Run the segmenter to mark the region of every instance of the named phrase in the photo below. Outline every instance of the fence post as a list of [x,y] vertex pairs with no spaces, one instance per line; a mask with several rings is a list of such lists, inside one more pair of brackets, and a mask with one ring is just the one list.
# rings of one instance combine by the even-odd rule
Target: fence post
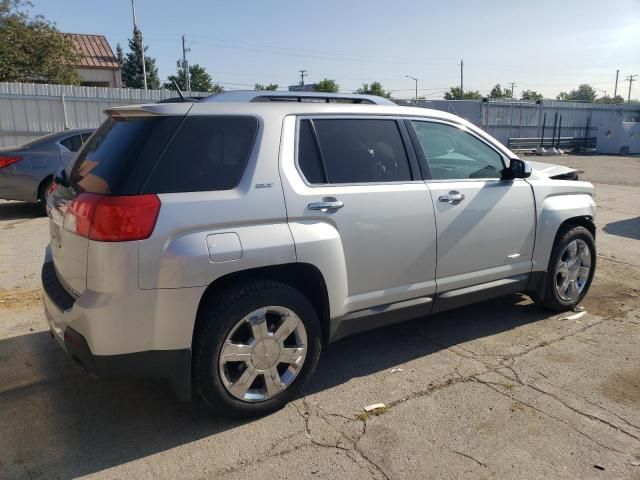
[[61,96],[62,107],[63,113],[63,121],[65,131],[68,128],[67,118],[66,105],[64,92]]

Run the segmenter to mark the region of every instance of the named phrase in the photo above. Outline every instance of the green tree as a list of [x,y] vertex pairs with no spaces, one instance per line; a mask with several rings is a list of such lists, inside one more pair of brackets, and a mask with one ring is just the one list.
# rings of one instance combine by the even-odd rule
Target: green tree
[[451,87],[449,91],[444,93],[444,99],[449,100],[477,99],[481,99],[482,95],[477,91],[473,91],[469,90],[464,92],[458,87]]
[[325,78],[319,82],[317,82],[315,87],[315,91],[320,92],[335,93],[339,93],[339,86],[336,81],[332,79]]
[[580,84],[576,90],[572,90],[568,93],[562,91],[556,98],[559,100],[577,101],[590,103],[595,101],[596,97],[596,92],[594,88],[587,84]]
[[278,84],[271,83],[266,85],[256,83],[254,89],[254,90],[259,91],[276,91],[278,87]]
[[500,84],[496,84],[492,89],[489,94],[490,99],[491,98],[502,98],[503,96],[502,88],[501,88]]
[[[218,84],[214,84],[210,75],[206,70],[206,69],[198,64],[194,64],[189,66],[190,85],[191,91],[219,93],[225,90]],[[185,75],[185,70],[181,66],[182,62],[178,59],[177,64],[177,75],[170,75],[165,83],[163,84],[163,88],[171,90],[176,90],[173,80],[177,83],[181,91],[188,91]]]
[[490,99],[491,98],[512,98],[512,92],[507,87],[503,90],[500,84],[498,83],[493,87],[489,94]]
[[75,47],[71,39],[61,34],[55,25],[40,15],[31,18],[27,9],[32,6],[30,2],[23,0],[0,0],[0,81],[69,84],[75,85],[80,84],[80,78],[77,71],[73,66],[78,64],[81,56]]
[[606,95],[604,96],[596,99],[594,103],[607,104],[621,104],[625,102],[624,98],[619,95],[614,96],[616,97],[612,97],[610,96]]
[[543,95],[534,90],[525,90],[521,92],[521,100],[537,101],[543,99]]
[[[144,82],[141,63],[142,53],[141,44],[142,46],[142,36],[140,30],[136,27],[133,32],[133,36],[129,41],[129,51],[126,55],[122,68],[122,78],[123,86],[130,88],[144,88]],[[148,89],[158,89],[160,86],[160,82],[155,58],[150,57],[146,55],[148,47],[144,48],[145,53],[144,58],[145,62],[147,85]]]
[[116,56],[118,64],[122,67],[124,63],[125,59],[123,50],[119,42],[116,46]]
[[391,95],[390,92],[384,90],[380,82],[375,81],[370,84],[363,83],[361,88],[357,89],[355,93],[359,94],[363,94],[380,96],[386,98],[390,98]]

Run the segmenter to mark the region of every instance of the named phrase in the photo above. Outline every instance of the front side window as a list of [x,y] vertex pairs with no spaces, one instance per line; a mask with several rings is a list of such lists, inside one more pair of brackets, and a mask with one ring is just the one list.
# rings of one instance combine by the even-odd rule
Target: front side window
[[425,121],[412,121],[413,125],[429,166],[432,178],[438,180],[500,178],[504,165],[500,154],[477,138],[464,130],[454,126],[445,124]]
[[311,183],[348,184],[359,183],[379,183],[403,181],[411,181],[412,177],[406,150],[396,121],[389,119],[348,119],[325,119],[303,120],[300,125],[298,144],[298,163],[306,179]]

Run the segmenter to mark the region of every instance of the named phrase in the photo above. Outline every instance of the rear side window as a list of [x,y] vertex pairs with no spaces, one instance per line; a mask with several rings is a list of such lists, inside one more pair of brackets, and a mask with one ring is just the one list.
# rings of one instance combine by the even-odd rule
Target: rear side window
[[193,116],[187,117],[164,154],[152,172],[144,188],[145,193],[163,193],[226,190],[236,187],[240,181],[250,155],[258,127],[257,119],[253,117],[231,116]]
[[[326,170],[326,183],[340,184],[405,181],[411,181],[412,177],[408,158],[396,120],[376,119],[315,119],[308,121],[311,128],[305,129],[303,121],[301,125],[298,154],[298,162],[302,172],[310,183],[325,183],[324,179],[318,175],[318,168]],[[314,127],[317,134],[318,145],[314,145]]]
[[144,116],[142,117],[112,117],[106,120],[96,132],[92,135],[79,153],[69,172],[69,179],[75,191],[103,194],[123,195],[139,193],[141,188],[151,169],[181,121],[183,117],[155,116]]
[[71,152],[75,152],[79,150],[83,143],[83,140],[80,134],[78,134],[64,139],[60,141],[60,145],[61,144]]

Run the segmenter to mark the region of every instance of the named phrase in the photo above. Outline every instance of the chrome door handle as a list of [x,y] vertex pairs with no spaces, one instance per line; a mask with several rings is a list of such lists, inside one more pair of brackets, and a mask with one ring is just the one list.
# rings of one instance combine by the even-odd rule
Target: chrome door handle
[[439,196],[439,201],[451,204],[457,204],[461,202],[461,201],[465,199],[465,195],[457,191],[451,191],[447,194]]
[[330,212],[334,212],[340,209],[344,206],[344,202],[333,199],[329,200],[330,199],[326,199],[320,202],[313,202],[308,204],[307,209],[315,211],[321,211],[325,213]]

